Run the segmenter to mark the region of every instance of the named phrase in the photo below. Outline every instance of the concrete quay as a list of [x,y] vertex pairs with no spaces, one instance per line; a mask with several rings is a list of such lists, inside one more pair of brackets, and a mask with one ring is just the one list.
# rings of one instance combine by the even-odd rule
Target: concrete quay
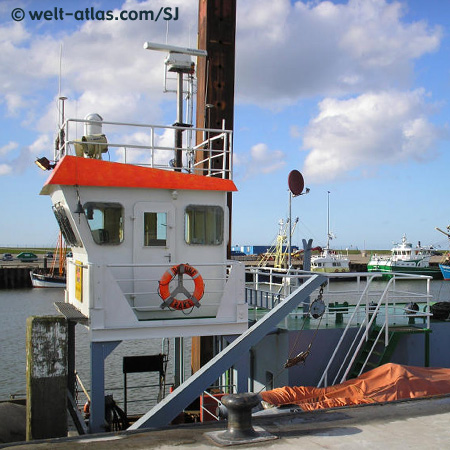
[[[385,449],[396,450],[434,448],[439,449],[448,448],[450,441],[450,395],[439,397],[401,401],[389,403],[338,408],[309,412],[299,412],[292,409],[279,410],[275,413],[270,410],[262,411],[253,416],[253,425],[257,432],[260,427],[277,438],[274,440],[229,446],[240,450],[260,448],[265,449],[283,450],[304,448],[309,450],[320,449]],[[150,449],[167,450],[176,448],[201,450],[220,447],[210,438],[210,433],[226,431],[227,421],[213,422],[215,423],[171,426],[161,429],[93,435],[41,441],[14,443],[4,445],[0,444],[0,448],[14,446],[14,450],[45,449],[65,450],[76,449]]]

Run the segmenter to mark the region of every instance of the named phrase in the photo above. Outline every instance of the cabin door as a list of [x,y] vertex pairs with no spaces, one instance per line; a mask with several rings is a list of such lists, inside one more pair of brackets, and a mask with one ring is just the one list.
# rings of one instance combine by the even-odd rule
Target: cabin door
[[169,265],[175,260],[174,235],[174,208],[171,203],[159,202],[137,202],[134,207],[134,224],[133,247],[133,256],[134,264],[156,264],[165,266]]
[[161,202],[139,202],[134,205],[133,224],[133,304],[137,311],[150,311],[154,309],[161,312],[160,306],[162,302],[159,292],[159,281],[164,274],[176,261],[175,236],[175,209],[171,203]]

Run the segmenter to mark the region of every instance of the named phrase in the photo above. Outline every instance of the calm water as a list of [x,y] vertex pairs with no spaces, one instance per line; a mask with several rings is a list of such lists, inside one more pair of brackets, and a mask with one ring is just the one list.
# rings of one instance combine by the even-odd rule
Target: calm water
[[[26,320],[28,316],[59,315],[53,304],[58,301],[64,301],[63,289],[32,289],[0,290],[0,334],[1,338],[0,357],[0,400],[7,399],[12,394],[24,395],[26,391]],[[122,342],[105,361],[105,376],[106,394],[112,394],[121,406],[123,395],[123,375],[122,370],[123,356],[146,355],[159,354],[162,350],[162,341],[158,339],[140,341]],[[86,328],[81,325],[76,325],[76,368],[85,386],[89,389],[90,379],[89,344]],[[128,397],[131,401],[128,407],[129,413],[147,412],[148,407],[156,403],[158,388],[154,387],[144,388],[144,393],[132,389],[128,391]],[[157,374],[128,374],[128,386],[145,385],[154,385],[159,382]],[[184,375],[189,376],[190,359],[190,340],[185,339],[185,346],[186,366]],[[173,361],[173,342],[164,343],[164,352],[169,354],[169,358]],[[173,368],[170,361],[167,370],[167,384],[173,383]],[[148,399],[144,402],[132,402],[144,398]]]
[[[1,338],[0,357],[0,399],[9,398],[10,394],[24,394],[26,386],[25,372],[26,362],[25,342],[26,338],[26,318],[33,315],[57,315],[53,302],[63,301],[63,289],[22,289],[20,290],[0,290],[0,334]],[[120,404],[122,400],[123,377],[122,370],[122,361],[123,356],[159,354],[162,350],[162,341],[156,340],[124,342],[119,345],[106,360],[105,381],[107,394],[112,394]],[[90,369],[89,364],[89,347],[86,328],[81,325],[77,325],[76,368],[85,385],[89,388]],[[156,402],[157,388],[146,388],[144,394],[136,390],[130,390],[128,396],[132,401],[144,397],[150,399],[144,403],[129,404],[129,412],[144,412]],[[431,281],[431,288],[434,301],[450,301],[450,281]],[[128,374],[128,385],[157,384],[158,376],[151,374]],[[402,282],[402,290],[417,290],[424,291],[425,283],[411,282]],[[185,367],[185,376],[189,375],[190,340],[186,340],[185,347],[186,362]],[[168,385],[173,382],[173,366],[169,361],[167,376]],[[169,358],[173,361],[173,342],[170,340],[169,346],[165,345],[164,352],[169,353]],[[335,283],[338,290],[346,290],[350,282]]]

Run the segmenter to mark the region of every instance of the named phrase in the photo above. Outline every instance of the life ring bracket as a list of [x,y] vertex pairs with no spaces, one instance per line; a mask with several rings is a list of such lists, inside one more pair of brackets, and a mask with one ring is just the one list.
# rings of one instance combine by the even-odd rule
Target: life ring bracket
[[[203,279],[198,270],[188,264],[181,264],[173,266],[164,273],[159,282],[159,286],[158,293],[163,301],[160,306],[161,310],[167,307],[176,310],[182,310],[201,306],[200,301],[204,294],[204,284]],[[183,280],[184,274],[190,276],[194,283],[194,292],[190,293],[184,285]],[[170,282],[178,275],[178,283],[171,293],[170,289]],[[187,299],[180,300],[175,297],[180,294],[184,295]]]

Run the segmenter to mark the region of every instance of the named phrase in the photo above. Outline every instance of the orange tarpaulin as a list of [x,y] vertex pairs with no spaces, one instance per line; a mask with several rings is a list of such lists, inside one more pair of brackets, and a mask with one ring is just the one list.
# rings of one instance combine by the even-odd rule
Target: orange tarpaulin
[[276,406],[291,404],[296,404],[306,411],[343,406],[355,405],[429,396],[446,394],[450,393],[450,368],[427,368],[401,365],[389,363],[364,373],[357,378],[351,379],[337,385],[321,388],[307,386],[289,387],[278,388],[270,391],[261,392],[262,399],[266,402]]

